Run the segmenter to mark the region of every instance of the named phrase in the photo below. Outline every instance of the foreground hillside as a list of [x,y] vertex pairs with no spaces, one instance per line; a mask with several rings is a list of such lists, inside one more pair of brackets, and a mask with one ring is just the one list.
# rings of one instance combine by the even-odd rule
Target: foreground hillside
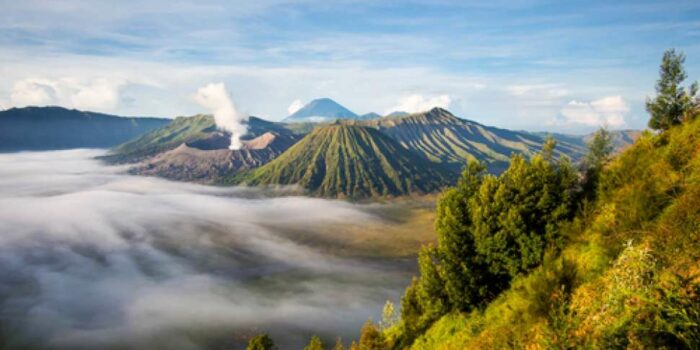
[[405,195],[416,192],[421,193],[432,192],[450,183],[455,174],[435,164],[430,163],[406,149],[389,137],[374,129],[354,125],[332,124],[315,129],[275,160],[257,169],[231,177],[230,183],[241,183],[251,185],[298,185],[308,190],[310,194],[329,197],[348,197],[352,198]]
[[[566,349],[571,348],[614,349],[700,349],[700,187],[700,117],[656,135],[647,132],[632,146],[598,171],[594,193],[581,192],[567,175],[566,164],[553,167],[542,162],[547,156],[535,157],[530,163],[518,159],[501,177],[481,176],[478,167],[470,166],[457,187],[444,193],[439,200],[436,223],[438,245],[423,249],[420,260],[421,275],[407,290],[402,300],[400,319],[387,318],[382,327],[369,323],[362,330],[361,344],[375,344],[367,349]],[[568,188],[573,196],[553,197],[554,184]],[[518,180],[527,173],[526,178],[547,181],[540,185]],[[508,210],[507,218],[492,216],[503,210]],[[531,194],[535,202],[527,202]]]
[[[382,118],[364,122],[361,124],[376,128],[396,140],[403,146],[420,154],[433,162],[445,164],[451,168],[458,171],[470,160],[478,160],[484,162],[491,172],[501,172],[506,168],[512,154],[522,154],[527,157],[531,157],[542,149],[545,138],[528,133],[508,130],[485,126],[475,122],[458,118],[445,109],[435,108],[426,112]],[[574,144],[560,141],[556,151],[560,155],[565,155],[575,160],[580,159],[586,148],[585,144]]]
[[98,113],[66,109],[61,107],[27,107],[25,108],[14,108],[0,112],[0,151],[41,150],[48,150],[78,148],[105,148],[112,147],[169,123],[170,119],[122,117]]

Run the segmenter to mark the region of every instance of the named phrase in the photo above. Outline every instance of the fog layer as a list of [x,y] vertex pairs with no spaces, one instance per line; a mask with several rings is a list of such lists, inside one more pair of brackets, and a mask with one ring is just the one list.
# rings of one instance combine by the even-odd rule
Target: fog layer
[[285,230],[298,232],[306,227],[324,225],[332,236],[333,226],[380,221],[365,207],[344,202],[298,197],[271,197],[248,189],[208,187],[123,174],[123,168],[103,166],[92,158],[103,153],[95,150],[0,154],[0,345],[74,349],[97,348],[240,349],[248,336],[263,331],[269,332],[282,349],[300,348],[310,334],[355,336],[362,322],[372,315],[376,321],[385,300],[397,298],[413,270],[391,260],[364,261],[325,255],[316,248],[292,240]]

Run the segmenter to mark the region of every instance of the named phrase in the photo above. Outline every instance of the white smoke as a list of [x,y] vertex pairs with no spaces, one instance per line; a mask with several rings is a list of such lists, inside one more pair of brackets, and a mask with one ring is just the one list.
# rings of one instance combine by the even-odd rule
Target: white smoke
[[194,97],[195,101],[203,107],[208,109],[213,113],[217,127],[222,130],[227,131],[231,133],[231,141],[228,149],[235,150],[240,149],[242,145],[240,138],[247,133],[247,126],[244,122],[248,120],[248,115],[238,111],[228,91],[223,83],[211,83],[203,87],[199,88]]

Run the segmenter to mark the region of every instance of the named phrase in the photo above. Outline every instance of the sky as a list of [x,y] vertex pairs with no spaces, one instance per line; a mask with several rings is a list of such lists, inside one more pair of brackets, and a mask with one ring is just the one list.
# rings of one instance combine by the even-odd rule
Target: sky
[[644,109],[645,97],[652,96],[663,50],[676,47],[687,55],[686,67],[691,81],[700,78],[700,3],[696,1],[551,1],[529,0],[454,1],[446,0],[382,1],[272,0],[244,1],[172,0],[77,1],[0,0],[0,109],[33,105],[55,105],[122,115],[175,117],[206,111],[195,99],[198,88],[223,82],[238,107],[246,113],[271,120],[280,120],[305,103],[320,97],[330,97],[358,114],[373,112],[382,114],[397,110],[416,112],[440,105],[461,117],[504,128],[582,133],[606,124],[613,129],[645,127],[648,116]]

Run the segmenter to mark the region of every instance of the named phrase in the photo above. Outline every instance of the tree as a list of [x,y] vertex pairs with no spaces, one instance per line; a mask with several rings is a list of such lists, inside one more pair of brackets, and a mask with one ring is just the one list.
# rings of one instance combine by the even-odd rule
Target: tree
[[401,302],[401,336],[396,339],[395,348],[409,347],[415,338],[440,317],[451,311],[467,312],[486,304],[507,288],[513,278],[541,264],[548,249],[559,247],[561,238],[560,229],[562,224],[573,215],[574,203],[578,186],[578,177],[567,157],[554,160],[556,141],[548,139],[541,152],[528,161],[521,155],[514,155],[507,170],[499,176],[486,175],[484,166],[478,162],[469,162],[455,188],[447,189],[440,197],[437,204],[435,225],[438,238],[437,246],[427,246],[420,250],[418,261],[420,274],[406,290]]
[[305,347],[304,346],[304,350],[323,350],[325,349],[325,345],[319,337],[315,335],[311,337],[309,344]]
[[345,349],[343,344],[340,338],[337,338],[336,341],[335,346],[334,344],[333,350],[343,350]]
[[585,177],[583,183],[583,195],[588,199],[592,199],[595,195],[598,182],[603,166],[609,161],[614,148],[612,134],[604,127],[596,131],[591,139],[588,143],[588,152],[583,161]]
[[430,271],[426,263],[419,260],[422,281],[424,285],[431,281],[432,287],[427,291],[430,296],[425,297],[433,303],[445,299],[446,306],[463,311],[467,311],[485,300],[491,276],[480,259],[475,254],[475,245],[473,233],[472,210],[475,209],[471,204],[472,199],[477,193],[481,187],[486,169],[484,165],[477,161],[470,161],[465,168],[456,188],[445,191],[437,204],[436,231],[438,236],[438,244],[437,251],[431,254],[439,261],[438,268],[439,278],[431,275],[436,273]]
[[384,330],[390,328],[396,324],[398,320],[398,317],[393,303],[389,300],[387,300],[383,309],[382,316],[382,320],[380,323],[381,328]]
[[588,152],[584,158],[584,162],[587,168],[600,167],[609,160],[614,149],[613,136],[605,126],[596,131],[591,139],[588,143]]
[[646,108],[651,116],[649,123],[649,128],[656,129],[665,130],[684,121],[690,114],[695,112],[700,104],[700,99],[696,96],[698,92],[698,82],[693,82],[687,90],[679,85],[688,77],[683,66],[685,60],[685,56],[682,52],[678,52],[674,49],[670,49],[665,52],[663,56],[659,71],[660,76],[656,84],[656,88],[657,96],[652,99],[647,99]]
[[385,348],[384,339],[382,334],[376,325],[370,320],[369,320],[362,326],[359,344],[359,350],[381,350]]
[[555,245],[559,238],[560,224],[572,216],[574,192],[577,184],[577,178],[566,158],[556,163],[539,155],[534,156],[529,162],[521,155],[516,155],[511,158],[511,163],[508,169],[498,177],[489,176],[485,178],[477,194],[471,200],[472,226],[476,252],[488,267],[488,271],[494,276],[493,283],[506,282],[505,284],[490,285],[491,289],[499,292],[506,287],[510,279],[540,264],[547,248]]
[[272,339],[266,334],[260,334],[260,335],[253,337],[249,342],[246,350],[275,350],[277,349]]

